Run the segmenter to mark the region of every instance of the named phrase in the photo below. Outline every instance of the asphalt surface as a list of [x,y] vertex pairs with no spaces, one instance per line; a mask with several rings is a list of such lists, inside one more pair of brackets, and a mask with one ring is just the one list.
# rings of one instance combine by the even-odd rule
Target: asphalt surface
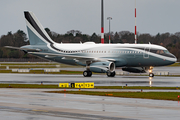
[[171,120],[169,119],[175,120],[179,120],[180,116],[179,111],[180,113],[180,103],[177,101],[150,100],[147,99],[121,98],[101,96],[79,95],[66,94],[48,93],[43,92],[46,91],[50,91],[54,89],[49,90],[39,89],[0,89],[0,112],[1,120],[11,120],[9,119],[18,120],[57,120],[61,119],[66,120],[97,120],[95,119],[102,120]]
[[[101,96],[79,95],[66,94],[48,93],[43,91],[51,91],[54,89],[22,89],[0,88],[0,115],[2,120],[11,120],[9,119],[18,120],[57,120],[61,119],[66,120],[126,120],[167,120],[171,119],[175,120],[179,120],[180,116],[180,105],[179,101],[152,100],[145,99],[125,98],[121,98]],[[81,75],[67,75],[45,74],[0,74],[0,83],[18,83],[29,84],[27,83],[35,84],[39,84],[43,81],[43,84],[57,84],[61,82],[94,82],[96,86],[125,86],[126,84],[129,86],[171,86],[173,87],[180,86],[180,77],[170,77],[156,76],[151,79],[147,76],[117,76],[113,78],[109,78],[105,75],[94,75],[89,78],[85,78]],[[166,67],[161,70],[167,71],[168,68],[173,74],[179,74],[179,68],[173,68]],[[139,90],[100,90],[103,91],[141,91]],[[161,92],[179,92],[179,90],[167,90]],[[143,90],[143,92],[148,92],[152,90]]]
[[86,78],[81,75],[66,75],[48,74],[0,74],[0,83],[14,83],[33,84],[39,84],[42,82],[45,84],[53,84],[64,83],[87,82],[94,82],[96,86],[125,86],[126,84],[129,86],[156,86],[175,87],[180,86],[180,77],[171,77],[155,76],[154,78],[150,78],[147,76],[121,76],[117,75],[116,77],[112,78],[113,77],[108,77],[105,75],[94,75],[91,77],[86,77]]

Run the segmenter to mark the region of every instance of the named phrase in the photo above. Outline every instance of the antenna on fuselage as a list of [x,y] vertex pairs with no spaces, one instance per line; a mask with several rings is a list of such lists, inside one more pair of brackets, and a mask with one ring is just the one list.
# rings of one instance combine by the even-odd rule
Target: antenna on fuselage
[[137,27],[136,26],[136,0],[135,1],[135,44],[137,44],[137,40],[136,31]]

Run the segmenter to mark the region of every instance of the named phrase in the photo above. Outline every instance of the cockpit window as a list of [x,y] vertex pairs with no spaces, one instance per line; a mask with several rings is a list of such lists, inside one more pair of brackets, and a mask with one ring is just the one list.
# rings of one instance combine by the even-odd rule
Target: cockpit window
[[164,54],[164,51],[162,50],[157,50],[156,53],[159,54]]
[[155,52],[158,54],[161,52],[158,50]]
[[160,54],[164,54],[164,51],[162,50],[160,50]]
[[153,53],[158,54],[162,56],[173,58],[175,58],[175,56],[173,55],[167,50],[154,49],[150,49],[150,52]]
[[168,50],[164,50],[164,53],[169,53],[169,51]]
[[167,50],[163,50],[151,49],[150,51],[157,54],[168,54],[170,52]]

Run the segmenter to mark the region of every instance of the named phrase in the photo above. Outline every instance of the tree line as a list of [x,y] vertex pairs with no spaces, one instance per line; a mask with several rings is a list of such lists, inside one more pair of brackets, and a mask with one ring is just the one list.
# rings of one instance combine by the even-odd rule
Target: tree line
[[[18,31],[14,33],[10,32],[7,33],[7,35],[2,35],[0,39],[0,58],[34,58],[36,57],[26,54],[24,54],[24,52],[18,50],[8,49],[3,47],[5,46],[9,46],[20,47],[25,45],[29,45],[29,42],[27,36],[25,32],[21,30],[18,30]],[[165,47],[178,58],[178,61],[180,61],[180,32],[177,32],[173,34],[171,34],[167,32],[168,33],[161,33],[163,34],[157,33],[159,34],[155,35],[154,36],[147,33],[140,34],[139,32],[137,35],[138,41],[138,44],[150,44],[148,43],[160,45],[164,47]],[[52,39],[53,40],[58,43],[78,43],[82,42],[92,41],[96,43],[100,43],[101,41],[101,35],[94,33],[91,35],[86,34],[82,34],[82,32],[78,30],[71,30],[64,34],[59,34],[50,30],[49,28],[45,28],[45,30]],[[116,33],[111,32],[110,35],[111,39],[111,43],[134,43],[134,33],[127,31],[122,31],[118,32],[114,32]],[[105,43],[109,43],[109,33],[105,33],[104,39]]]

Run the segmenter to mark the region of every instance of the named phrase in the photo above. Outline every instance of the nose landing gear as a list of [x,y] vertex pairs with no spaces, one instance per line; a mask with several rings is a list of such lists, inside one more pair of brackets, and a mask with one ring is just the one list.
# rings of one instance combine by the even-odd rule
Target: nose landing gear
[[149,77],[154,77],[153,69],[152,65],[149,69]]

